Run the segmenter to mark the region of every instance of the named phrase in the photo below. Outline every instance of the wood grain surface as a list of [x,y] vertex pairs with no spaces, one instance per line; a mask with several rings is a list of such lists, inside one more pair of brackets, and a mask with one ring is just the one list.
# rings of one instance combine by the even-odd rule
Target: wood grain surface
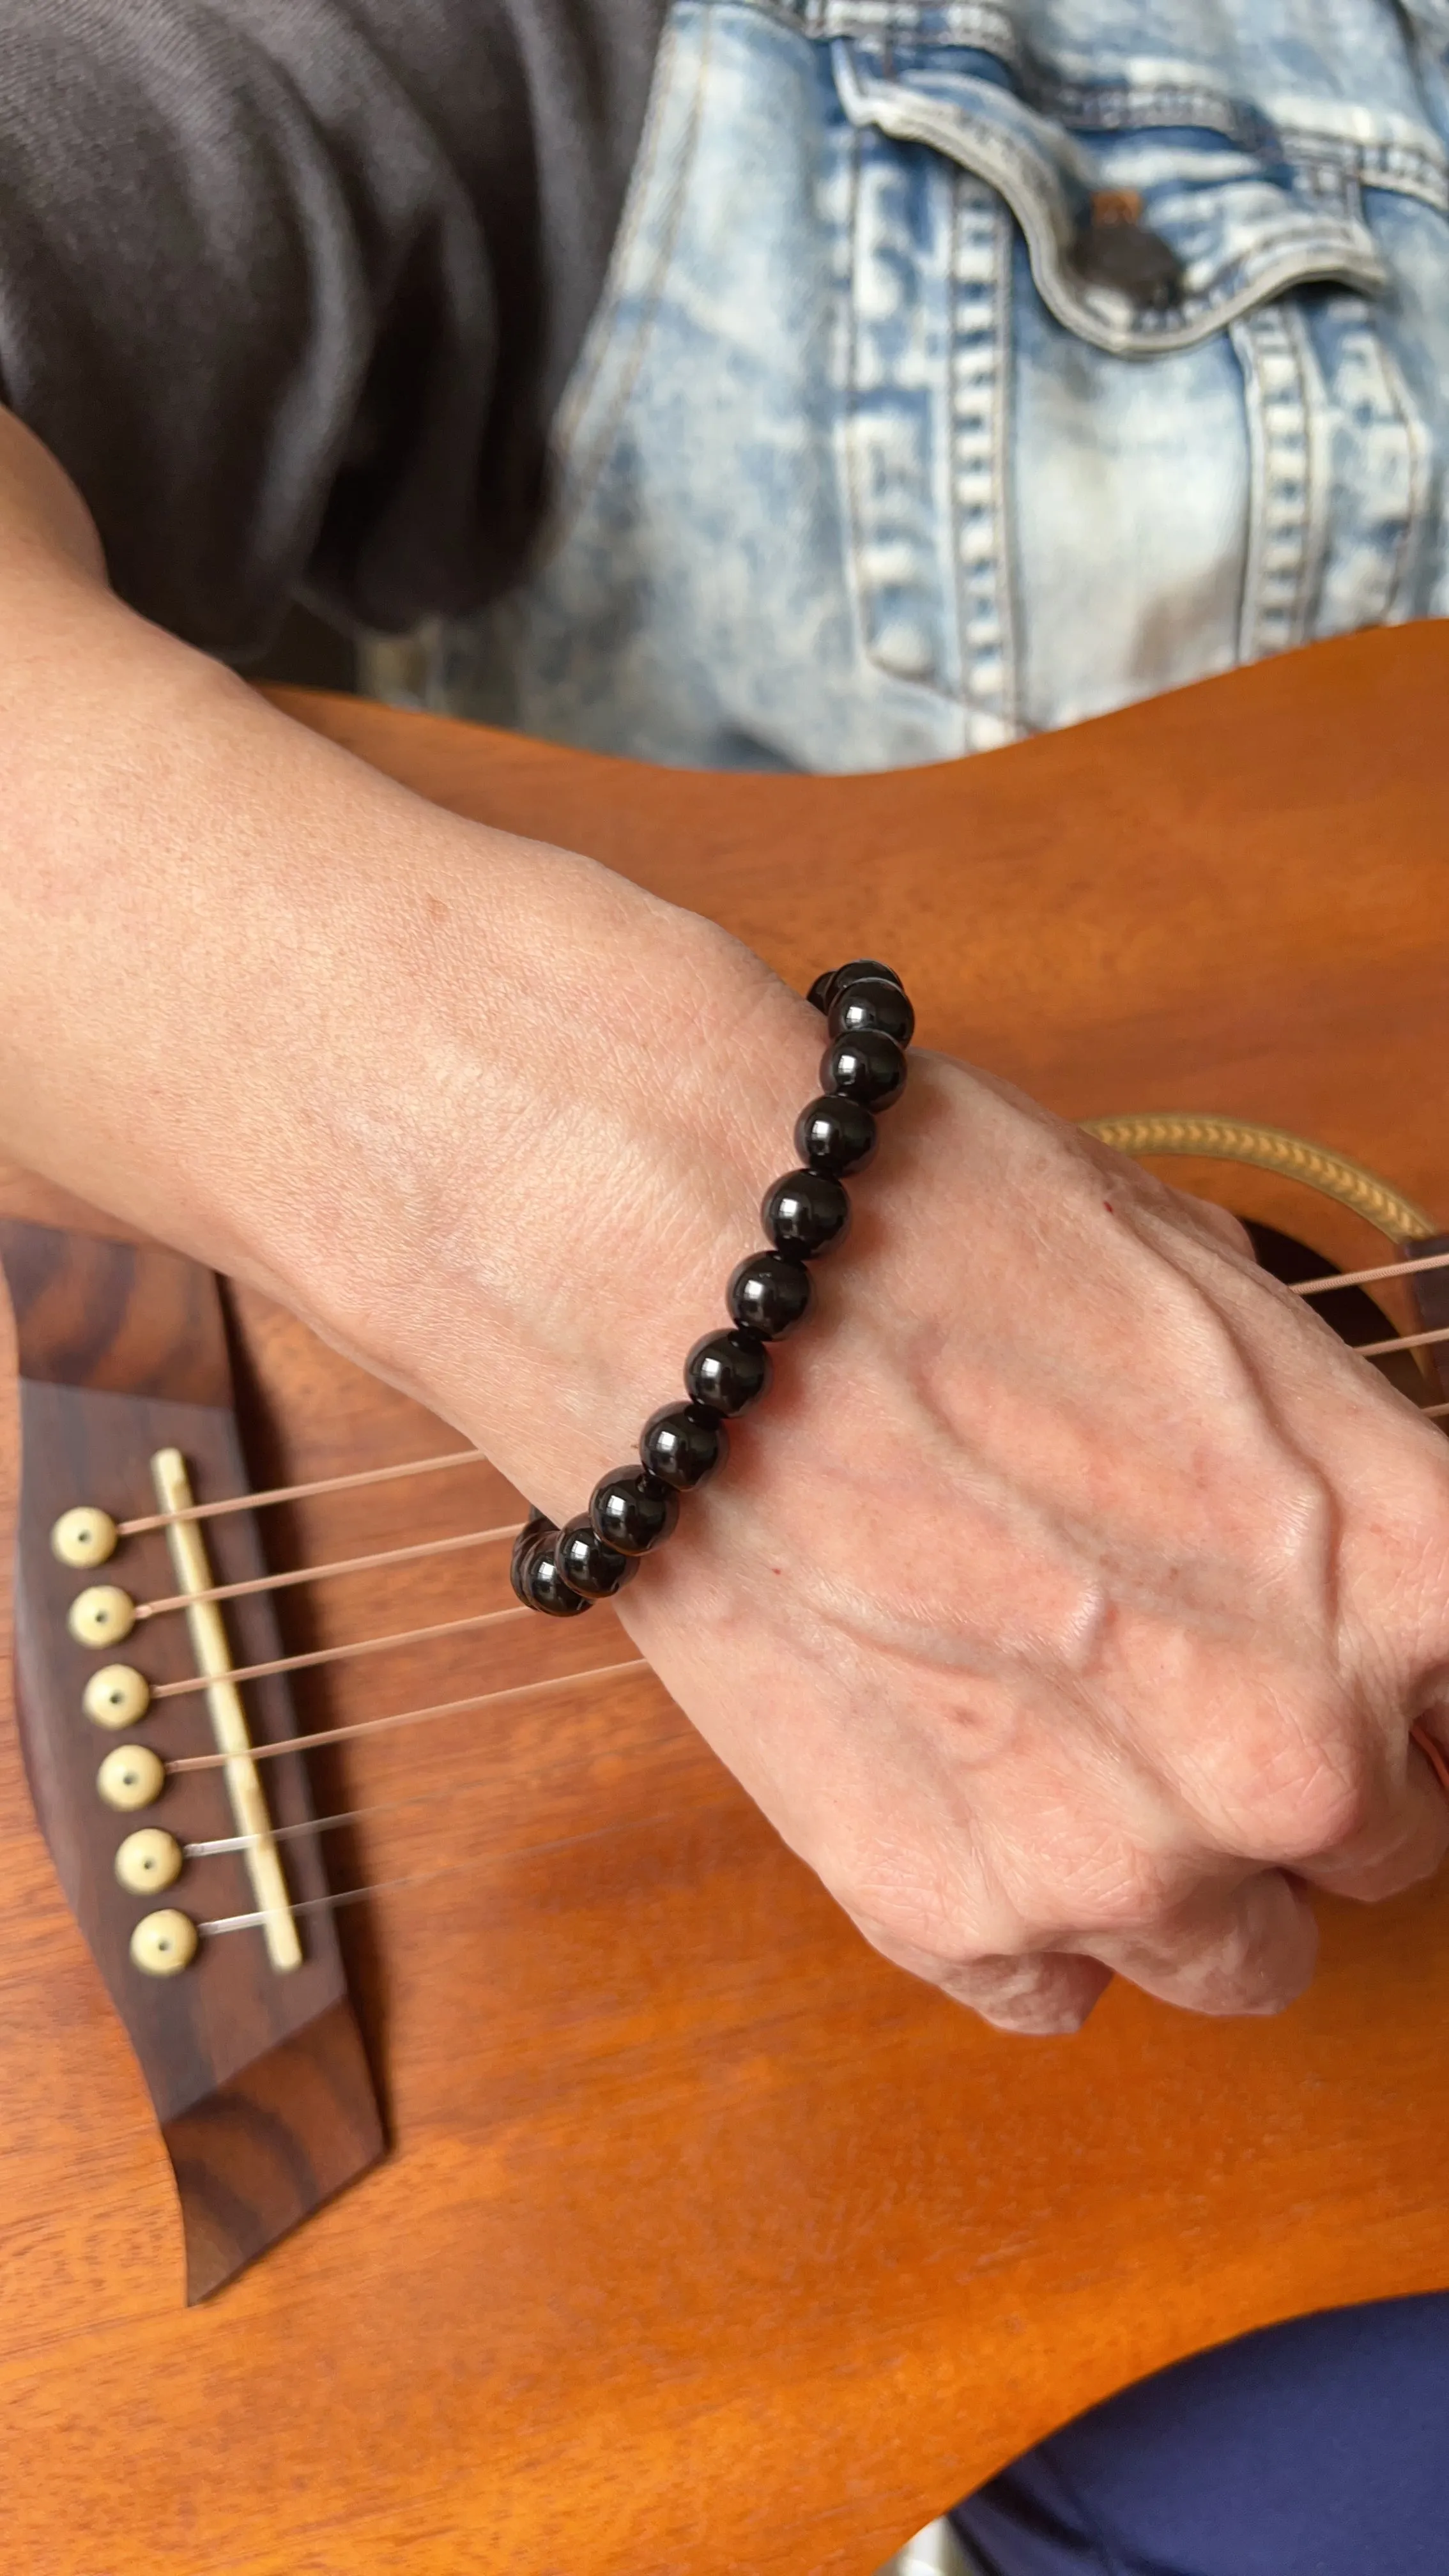
[[[338,1923],[396,2142],[389,2161],[201,2311],[182,2311],[179,2230],[144,2090],[33,1829],[11,1732],[0,1738],[0,2495],[7,2565],[55,2576],[861,2576],[958,2492],[1078,2407],[1191,2348],[1302,2308],[1449,2282],[1442,2143],[1449,2112],[1449,1892],[1437,1886],[1370,1913],[1324,1904],[1324,1967],[1314,1991],[1277,2023],[1211,2025],[1114,1990],[1080,2039],[1027,2044],[992,2035],[868,1953],[648,1678],[617,1681],[353,1745],[318,1770],[320,1807],[446,1793],[333,1838],[339,1884],[473,1856],[477,1866],[345,1912]],[[917,996],[923,1040],[961,1050],[1073,1114],[1193,1106],[1297,1127],[1366,1161],[1449,1221],[1443,731],[1449,632],[1429,627],[1334,645],[972,763],[893,777],[808,782],[654,773],[342,701],[289,700],[294,713],[459,811],[569,842],[730,924],[797,983],[840,954],[888,955]],[[253,1474],[267,1481],[428,1453],[448,1436],[250,1294],[236,1297]],[[300,1705],[319,1724],[628,1651],[602,1612],[589,1635],[534,1631],[316,1674]],[[487,1523],[510,1499],[487,1469],[279,1512],[267,1537],[277,1564]],[[282,1598],[283,1632],[296,1647],[503,1600],[504,1567],[458,1558]],[[1340,1259],[1376,1250],[1356,1221],[1177,1166]],[[54,1198],[12,1174],[0,1196],[16,1213],[61,1214]]]

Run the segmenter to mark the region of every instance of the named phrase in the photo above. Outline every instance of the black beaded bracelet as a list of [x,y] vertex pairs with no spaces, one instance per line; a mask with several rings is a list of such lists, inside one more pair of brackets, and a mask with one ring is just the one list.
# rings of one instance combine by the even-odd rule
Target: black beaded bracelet
[[523,1604],[553,1617],[575,1617],[621,1589],[636,1573],[641,1558],[668,1538],[677,1524],[680,1495],[704,1483],[728,1458],[727,1422],[766,1394],[773,1373],[767,1343],[784,1337],[804,1320],[814,1296],[807,1264],[845,1241],[852,1213],[843,1178],[865,1168],[877,1150],[876,1114],[897,1101],[906,1083],[905,1051],[914,1032],[914,1013],[898,974],[876,960],[858,959],[818,977],[807,998],[826,1019],[831,1037],[820,1065],[821,1094],[801,1112],[793,1134],[801,1165],[775,1181],[765,1193],[761,1214],[771,1245],[738,1263],[727,1286],[730,1326],[696,1342],[683,1369],[687,1402],[667,1405],[650,1416],[639,1439],[639,1464],[614,1469],[596,1484],[588,1511],[559,1528],[536,1511],[515,1540],[511,1569],[512,1587]]

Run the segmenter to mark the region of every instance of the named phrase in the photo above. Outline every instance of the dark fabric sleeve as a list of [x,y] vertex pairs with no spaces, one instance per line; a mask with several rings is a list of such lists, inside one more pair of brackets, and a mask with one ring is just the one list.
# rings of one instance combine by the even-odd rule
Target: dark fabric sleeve
[[389,631],[481,603],[517,571],[541,506],[547,419],[600,288],[642,120],[659,13],[653,0],[163,0],[0,0],[0,389],[73,476],[97,519],[115,586],[136,608],[192,641],[240,660],[261,650],[299,587],[343,618]]

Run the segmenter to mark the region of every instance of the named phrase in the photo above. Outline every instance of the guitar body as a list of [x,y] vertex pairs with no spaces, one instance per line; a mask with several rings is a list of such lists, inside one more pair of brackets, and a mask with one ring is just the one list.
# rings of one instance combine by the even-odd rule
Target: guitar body
[[[14,1729],[0,1730],[0,2492],[8,2565],[48,2576],[864,2576],[926,2519],[1069,2414],[1189,2350],[1306,2308],[1449,2285],[1443,2140],[1449,2119],[1449,1884],[1370,1911],[1324,1903],[1320,1980],[1280,2022],[1210,2024],[1115,1988],[1078,2039],[1029,2043],[996,2036],[871,1954],[644,1672],[594,1686],[331,1749],[312,1769],[318,1811],[419,1800],[330,1838],[333,1886],[467,1867],[339,1912],[340,1948],[392,2145],[386,2158],[202,2306],[184,2308],[182,2225],[146,2088],[34,1825]],[[1336,643],[960,767],[821,782],[655,772],[340,700],[290,699],[291,712],[456,810],[576,847],[729,925],[799,986],[832,957],[880,953],[901,966],[924,1039],[1009,1076],[1067,1115],[1191,1108],[1292,1128],[1364,1161],[1449,1225],[1449,940],[1443,790],[1449,628]],[[440,1451],[457,1440],[247,1291],[229,1295],[236,1406],[253,1487],[318,1478]],[[300,1722],[313,1729],[599,1661],[593,1634],[516,1629],[297,1676]],[[267,1516],[273,1565],[332,1559],[512,1518],[515,1498],[482,1466],[417,1484],[335,1495]],[[507,1599],[496,1550],[277,1596],[287,1650],[442,1620]],[[1342,1265],[1384,1256],[1361,1220],[1265,1175],[1183,1163],[1170,1175],[1289,1230]],[[106,1235],[117,1228],[7,1174],[0,1210]],[[14,1515],[16,1415],[6,1403],[3,1497]]]

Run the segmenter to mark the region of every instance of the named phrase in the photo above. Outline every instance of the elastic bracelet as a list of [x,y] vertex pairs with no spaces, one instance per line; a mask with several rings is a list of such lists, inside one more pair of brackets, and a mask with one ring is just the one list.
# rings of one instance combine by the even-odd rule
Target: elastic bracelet
[[820,1064],[821,1093],[802,1110],[793,1134],[801,1165],[773,1182],[762,1199],[762,1221],[771,1244],[738,1263],[727,1286],[730,1327],[704,1336],[690,1351],[683,1371],[687,1402],[668,1404],[649,1416],[639,1440],[639,1460],[604,1475],[593,1490],[588,1511],[558,1527],[535,1509],[514,1544],[511,1569],[513,1589],[524,1605],[556,1618],[575,1617],[618,1591],[637,1573],[640,1559],[669,1538],[678,1522],[681,1495],[701,1485],[725,1463],[729,1447],[726,1420],[745,1411],[768,1391],[773,1371],[767,1345],[795,1330],[808,1313],[814,1292],[806,1264],[842,1244],[852,1216],[843,1178],[866,1168],[877,1149],[876,1114],[894,1104],[904,1090],[915,1014],[898,974],[877,960],[858,959],[816,978],[807,999],[826,1019],[831,1037]]

